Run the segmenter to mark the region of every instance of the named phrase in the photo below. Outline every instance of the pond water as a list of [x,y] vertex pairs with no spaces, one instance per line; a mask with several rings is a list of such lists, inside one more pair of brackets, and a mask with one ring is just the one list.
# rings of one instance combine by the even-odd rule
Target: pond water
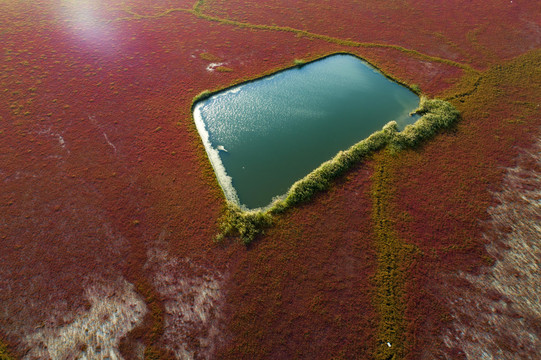
[[420,105],[418,96],[406,88],[390,80],[365,62],[351,55],[338,54],[225,90],[195,104],[194,109],[195,122],[221,186],[227,199],[250,209],[268,206],[274,197],[285,194],[293,183],[302,178],[341,150],[345,150],[381,128],[391,120],[395,120],[401,129],[415,121],[417,117],[408,115]]

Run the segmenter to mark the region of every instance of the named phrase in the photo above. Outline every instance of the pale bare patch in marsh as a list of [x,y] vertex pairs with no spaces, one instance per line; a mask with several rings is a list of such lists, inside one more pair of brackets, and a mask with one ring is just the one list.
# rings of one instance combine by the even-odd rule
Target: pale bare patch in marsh
[[475,275],[463,273],[459,275],[471,285],[458,293],[451,301],[453,321],[452,329],[443,338],[445,344],[450,348],[459,349],[467,359],[537,359],[541,348],[541,160],[541,139],[531,151],[522,155],[516,167],[508,170],[503,186],[503,190],[494,195],[500,204],[489,209],[491,219],[489,223],[490,229],[485,235],[489,254],[496,259],[494,265],[479,275]]
[[152,274],[156,291],[160,294],[164,308],[164,331],[162,339],[165,348],[173,352],[177,359],[210,359],[221,340],[221,306],[223,302],[222,287],[222,275],[193,262],[189,259],[179,259],[172,257],[165,251],[156,249],[149,252],[149,259],[146,266]]
[[[30,350],[23,359],[123,359],[118,349],[120,340],[141,322],[147,310],[146,306],[143,300],[135,291],[133,286],[122,278],[113,283],[97,283],[88,287],[85,296],[89,304],[88,310],[72,316],[73,320],[61,327],[42,327],[25,337],[24,341]],[[141,359],[144,348],[141,344]]]

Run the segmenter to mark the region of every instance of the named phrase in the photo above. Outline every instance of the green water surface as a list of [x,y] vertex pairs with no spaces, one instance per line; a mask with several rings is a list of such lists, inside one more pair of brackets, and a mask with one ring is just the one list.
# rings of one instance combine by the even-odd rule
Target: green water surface
[[391,120],[396,120],[401,130],[417,118],[408,114],[419,106],[419,97],[406,88],[390,80],[365,62],[351,55],[338,54],[226,90],[197,103],[194,109],[194,119],[220,183],[227,198],[250,209],[268,206],[274,197],[285,194],[291,185],[334,156],[338,151],[346,149],[380,129]]

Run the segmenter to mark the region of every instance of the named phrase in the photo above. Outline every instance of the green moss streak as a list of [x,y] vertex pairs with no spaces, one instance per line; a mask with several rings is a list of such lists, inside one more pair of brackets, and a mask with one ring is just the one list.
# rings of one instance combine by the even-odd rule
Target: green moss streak
[[174,8],[168,9],[160,13],[152,15],[142,15],[135,12],[128,8],[122,9],[122,10],[131,16],[115,18],[107,22],[127,21],[131,20],[154,19],[166,16],[176,12],[194,13],[194,10],[190,9],[178,8]]
[[452,88],[452,91],[453,92],[443,97],[446,101],[450,101],[456,99],[462,100],[462,98],[466,97],[473,94],[477,89],[484,76],[474,72],[466,72],[457,85]]
[[0,360],[15,360],[15,359],[10,353],[8,349],[7,345],[0,340]]

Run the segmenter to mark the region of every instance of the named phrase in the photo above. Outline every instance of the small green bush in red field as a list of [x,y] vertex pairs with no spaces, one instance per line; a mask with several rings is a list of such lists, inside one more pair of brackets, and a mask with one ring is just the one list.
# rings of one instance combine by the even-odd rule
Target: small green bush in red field
[[423,115],[415,124],[406,126],[406,128],[395,136],[393,145],[403,148],[406,147],[416,147],[421,141],[431,137],[440,130],[449,127],[458,120],[459,112],[448,102],[437,99],[430,100],[422,96],[419,108],[414,112]]

